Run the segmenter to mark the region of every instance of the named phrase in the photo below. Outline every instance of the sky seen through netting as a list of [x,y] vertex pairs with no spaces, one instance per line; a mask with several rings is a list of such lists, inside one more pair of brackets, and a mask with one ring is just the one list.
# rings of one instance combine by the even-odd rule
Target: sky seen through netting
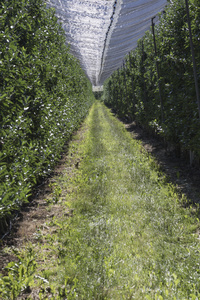
[[162,11],[167,3],[167,0],[77,0],[48,0],[47,3],[56,10],[56,15],[64,28],[66,35],[66,43],[70,45],[71,53],[78,58],[83,68],[90,80],[93,86],[99,86],[118,68],[122,65],[125,56],[137,46],[137,42],[151,26],[151,18],[155,16]]

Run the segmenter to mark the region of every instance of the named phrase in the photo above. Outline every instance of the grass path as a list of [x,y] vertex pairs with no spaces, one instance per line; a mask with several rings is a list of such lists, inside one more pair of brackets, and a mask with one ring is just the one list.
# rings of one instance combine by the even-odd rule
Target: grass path
[[[34,245],[36,250],[38,246],[43,256],[43,267],[35,269],[41,279],[41,284],[50,286],[49,293],[40,290],[40,299],[82,299],[86,300],[95,299],[134,299],[138,300],[163,299],[190,299],[195,300],[200,298],[200,270],[198,228],[198,220],[194,210],[181,207],[181,200],[178,196],[174,187],[165,181],[164,175],[160,173],[153,158],[146,153],[138,142],[132,139],[129,133],[125,131],[124,127],[102,104],[97,102],[93,106],[83,127],[84,137],[80,143],[72,142],[68,153],[77,161],[74,172],[67,172],[58,180],[59,188],[67,191],[62,200],[62,205],[72,210],[74,215],[52,220],[51,226],[57,226],[56,233],[46,236],[46,244],[42,246]],[[50,261],[49,267],[44,264]]]

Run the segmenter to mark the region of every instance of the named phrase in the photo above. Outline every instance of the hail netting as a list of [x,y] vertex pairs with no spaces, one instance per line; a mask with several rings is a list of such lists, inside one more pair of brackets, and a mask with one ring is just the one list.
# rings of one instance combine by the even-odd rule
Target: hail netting
[[146,30],[148,30],[151,24],[151,18],[163,9],[168,0],[78,0],[48,0],[48,4],[56,9],[56,14],[58,18],[62,23],[66,34],[66,42],[70,44],[71,51],[79,60],[82,66],[93,85],[102,85],[105,79],[111,75],[114,70],[121,66],[125,55],[130,51],[135,48],[137,44],[137,40],[143,36]]
[[113,1],[106,1],[98,0],[100,1],[88,0],[49,0],[48,3],[56,9],[56,15],[62,23],[66,34],[66,40],[70,45],[71,51],[80,61],[82,66],[93,85],[96,85],[101,66],[102,53],[104,47],[105,35],[110,24],[110,20],[113,10]]

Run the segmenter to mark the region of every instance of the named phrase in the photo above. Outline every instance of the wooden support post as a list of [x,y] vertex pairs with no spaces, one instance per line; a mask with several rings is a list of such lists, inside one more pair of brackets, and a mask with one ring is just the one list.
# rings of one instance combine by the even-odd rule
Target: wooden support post
[[158,79],[159,96],[160,100],[161,110],[161,121],[163,124],[164,120],[163,105],[162,95],[161,91],[160,78],[159,67],[157,59],[157,49],[155,37],[154,25],[155,25],[153,21],[155,17],[154,16],[151,20],[152,24],[152,31],[153,35],[154,47],[156,62],[156,67]]
[[188,0],[185,0],[186,8],[187,18],[189,31],[190,43],[191,52],[192,56],[193,66],[193,72],[194,76],[195,84],[196,95],[198,108],[199,114],[199,119],[200,117],[200,100],[198,84],[197,74],[196,67],[196,63],[195,59],[194,48],[192,38],[191,23],[190,19],[189,10]]

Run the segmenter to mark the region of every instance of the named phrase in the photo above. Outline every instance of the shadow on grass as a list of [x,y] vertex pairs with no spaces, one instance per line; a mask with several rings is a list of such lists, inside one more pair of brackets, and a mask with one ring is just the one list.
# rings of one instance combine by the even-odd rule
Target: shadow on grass
[[189,153],[187,158],[185,155],[178,156],[175,148],[166,148],[166,146],[161,138],[161,137],[151,134],[146,131],[134,122],[129,123],[123,122],[127,131],[131,133],[134,139],[141,141],[142,144],[146,151],[152,155],[156,160],[164,173],[167,177],[168,181],[172,183],[177,186],[179,192],[186,195],[188,202],[186,205],[190,205],[193,204],[197,206],[196,204],[200,204],[200,168],[197,166],[190,166],[189,161]]

